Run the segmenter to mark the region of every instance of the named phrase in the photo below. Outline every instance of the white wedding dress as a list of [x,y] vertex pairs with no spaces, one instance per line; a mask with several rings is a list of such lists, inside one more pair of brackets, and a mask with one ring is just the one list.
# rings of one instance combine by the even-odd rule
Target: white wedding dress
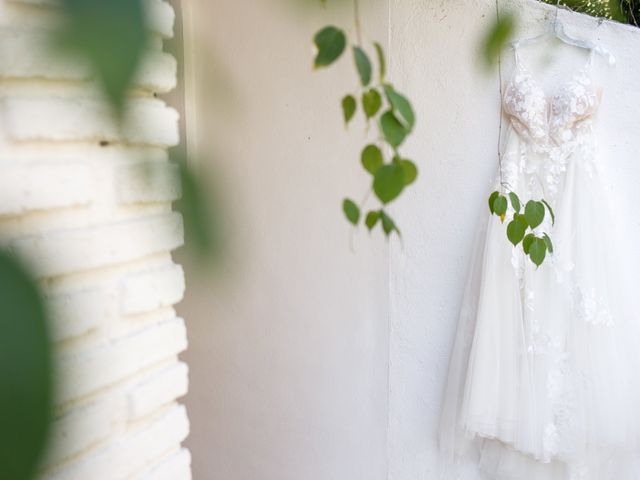
[[[640,317],[637,305],[637,287],[627,273],[621,238],[613,231],[594,140],[594,122],[601,98],[591,74],[594,54],[591,50],[586,65],[561,84],[553,96],[547,96],[541,82],[525,67],[516,50],[515,70],[503,93],[503,111],[508,121],[502,164],[503,181],[524,201],[546,199],[554,208],[556,220],[553,227],[548,213],[536,233],[549,232],[555,250],[538,269],[524,254],[520,244],[515,249],[506,238],[506,225],[514,210],[509,211],[504,224],[487,210],[488,220],[480,233],[462,307],[443,405],[440,430],[440,445],[445,457],[443,479],[484,478],[499,480],[640,480]],[[465,466],[479,473],[477,478],[461,474]]]

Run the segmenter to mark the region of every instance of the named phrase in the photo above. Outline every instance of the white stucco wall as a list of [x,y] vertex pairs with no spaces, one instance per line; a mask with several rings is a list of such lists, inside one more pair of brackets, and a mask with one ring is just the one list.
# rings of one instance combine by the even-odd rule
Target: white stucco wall
[[[356,235],[354,253],[348,248],[348,229],[338,210],[342,195],[363,190],[366,179],[357,162],[358,149],[364,142],[358,125],[347,134],[340,127],[339,94],[355,87],[356,78],[348,61],[331,71],[312,73],[309,39],[325,23],[351,26],[350,1],[342,11],[337,2],[328,1],[328,9],[291,10],[295,2],[247,2],[194,2],[195,26],[207,48],[193,72],[192,120],[197,127],[193,141],[222,174],[237,228],[226,272],[193,284],[182,307],[190,323],[192,386],[187,402],[194,422],[189,444],[194,454],[194,477],[237,480],[389,478],[395,480],[424,480],[433,478],[436,465],[436,429],[447,366],[478,216],[485,215],[490,180],[495,171],[499,107],[497,75],[481,70],[479,39],[496,16],[493,0],[399,0],[362,2],[367,38],[389,40],[390,77],[414,101],[419,123],[403,153],[417,162],[422,175],[393,210],[403,231],[404,245],[393,239],[388,250],[378,236]],[[640,38],[639,30],[561,11],[567,30],[578,37],[599,38],[617,57],[618,67],[602,73],[606,89],[600,114],[602,147],[609,151],[609,174],[618,196],[631,206],[640,201],[640,189],[634,187],[640,172],[635,153],[639,150],[637,105],[640,99],[636,61]],[[501,0],[502,9],[515,8],[521,13],[521,35],[532,35],[547,28],[552,8],[530,0]],[[567,67],[581,62],[580,51],[562,50]],[[640,217],[633,217],[634,234],[640,234]],[[511,57],[505,54],[504,73],[510,73]],[[531,62],[537,65],[538,50],[531,49]]]
[[0,244],[27,260],[45,295],[50,313],[57,376],[54,415],[49,449],[40,467],[39,478],[49,480],[113,480],[122,479],[185,480],[191,478],[189,452],[180,445],[190,430],[185,408],[176,401],[187,391],[187,366],[177,358],[186,347],[186,328],[172,306],[181,299],[185,288],[183,270],[171,259],[171,251],[183,244],[181,215],[172,211],[171,204],[181,193],[175,168],[168,163],[167,147],[178,144],[178,114],[153,94],[167,92],[175,87],[176,60],[162,51],[162,41],[173,34],[174,11],[165,1],[149,0],[145,3],[151,18],[155,46],[136,78],[128,124],[121,132],[114,126],[89,70],[75,60],[63,59],[52,53],[49,33],[59,20],[56,3],[44,0],[0,1]]
[[[187,321],[191,346],[185,357],[190,366],[190,394],[186,400],[193,428],[187,443],[192,452],[195,479],[263,480],[386,479],[387,351],[388,312],[387,249],[384,240],[362,232],[354,238],[355,254],[349,250],[350,230],[340,211],[344,195],[362,196],[368,188],[358,160],[360,148],[365,144],[363,121],[355,122],[347,133],[343,126],[340,102],[342,94],[357,87],[357,78],[349,58],[328,71],[312,72],[311,36],[326,23],[350,24],[351,8],[341,9],[331,1],[325,10],[318,2],[255,0],[192,1],[192,16],[200,46],[187,87],[196,83],[187,120],[196,118],[195,128],[187,124],[188,135],[195,135],[201,167],[212,167],[212,184],[224,195],[226,212],[232,217],[231,242],[223,260],[224,268],[211,276],[199,276],[199,268],[186,269],[190,283],[180,310]],[[387,34],[387,2],[374,0],[364,10],[368,38],[385,41]]]
[[[431,479],[436,473],[436,431],[443,389],[464,283],[473,246],[476,218],[487,214],[486,200],[496,167],[499,103],[497,75],[487,77],[479,65],[478,38],[495,17],[495,3],[490,1],[457,1],[433,2],[393,0],[390,11],[392,74],[398,85],[414,99],[419,116],[417,129],[408,146],[409,157],[417,160],[423,175],[407,200],[398,205],[396,215],[404,230],[404,249],[394,242],[390,254],[390,291],[389,478],[396,480]],[[604,86],[603,102],[599,114],[599,141],[605,160],[607,177],[622,211],[627,211],[640,200],[640,192],[636,185],[640,172],[637,153],[640,149],[637,107],[640,103],[640,76],[638,71],[637,54],[640,43],[640,30],[609,22],[599,25],[597,19],[561,10],[560,15],[568,33],[577,37],[598,40],[614,54],[618,62],[615,69],[609,69],[598,59],[595,73]],[[545,31],[553,20],[553,8],[531,0],[500,1],[503,11],[516,8],[521,14],[519,36],[528,37]],[[563,62],[559,69],[566,72],[584,61],[585,52],[567,47],[556,51]],[[522,53],[547,78],[551,72],[543,70],[542,48],[533,47]],[[640,214],[631,212],[631,224],[634,236],[640,235]],[[512,63],[511,50],[504,53],[504,76],[510,75]]]

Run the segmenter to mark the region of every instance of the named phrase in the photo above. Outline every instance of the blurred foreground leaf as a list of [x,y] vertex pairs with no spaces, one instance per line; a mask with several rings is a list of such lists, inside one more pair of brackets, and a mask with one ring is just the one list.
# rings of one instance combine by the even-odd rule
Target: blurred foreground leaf
[[63,48],[86,59],[101,83],[107,97],[114,107],[116,114],[120,117],[124,108],[126,93],[134,76],[147,44],[148,34],[142,0],[61,0],[68,20],[65,29],[60,33]]
[[177,203],[177,209],[182,213],[185,231],[185,245],[204,258],[215,256],[221,247],[221,237],[218,224],[213,207],[211,195],[206,192],[202,178],[194,173],[184,159],[175,163],[179,166],[182,197]]
[[45,445],[50,421],[52,397],[52,369],[50,340],[43,301],[35,283],[17,261],[0,250],[0,463],[0,479],[27,480],[32,478]]
[[515,20],[513,16],[508,14],[506,14],[493,24],[483,40],[482,44],[485,63],[487,67],[492,67],[497,63],[500,53],[513,35],[515,31]]

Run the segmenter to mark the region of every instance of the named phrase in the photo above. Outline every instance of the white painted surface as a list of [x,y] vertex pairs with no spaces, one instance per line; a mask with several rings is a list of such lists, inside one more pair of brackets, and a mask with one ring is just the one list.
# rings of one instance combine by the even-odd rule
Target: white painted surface
[[[308,2],[307,13],[298,1],[233,0],[194,2],[193,15],[207,50],[196,67],[198,132],[200,150],[218,177],[228,212],[233,215],[232,242],[225,258],[226,270],[213,277],[198,277],[198,268],[187,269],[188,287],[180,311],[188,321],[190,347],[185,358],[190,367],[190,395],[185,399],[193,422],[187,445],[193,453],[194,479],[273,480],[386,479],[387,351],[387,253],[383,239],[362,232],[354,238],[355,254],[349,251],[349,229],[341,213],[341,201],[346,194],[360,198],[366,191],[366,178],[358,164],[359,150],[365,143],[363,122],[355,123],[348,133],[343,127],[340,106],[341,94],[358,86],[351,60],[346,58],[334,69],[313,73],[310,38],[325,22],[349,23],[350,9],[337,11],[333,1],[325,11],[318,2]],[[384,0],[369,1],[365,14],[368,38],[386,40],[387,6]]]
[[[323,24],[351,25],[351,11],[330,9],[299,17],[290,12],[291,3],[255,1],[247,2],[194,2],[192,11],[206,48],[205,62],[196,65],[194,81],[198,108],[187,115],[198,125],[191,138],[223,176],[237,226],[233,251],[223,277],[190,283],[183,309],[190,323],[192,388],[187,401],[194,423],[189,445],[194,455],[195,478],[223,478],[231,480],[322,479],[357,479],[430,480],[436,469],[436,430],[447,365],[478,217],[485,215],[490,182],[496,168],[499,103],[497,75],[482,71],[479,40],[495,17],[495,3],[490,0],[445,1],[403,0],[365,2],[366,34],[369,39],[390,39],[390,72],[395,85],[414,101],[418,117],[417,130],[402,152],[417,162],[422,175],[393,211],[403,231],[404,248],[395,240],[389,252],[365,235],[356,237],[356,254],[348,252],[347,232],[338,207],[342,195],[363,190],[366,179],[357,162],[358,147],[363,144],[359,126],[346,135],[339,126],[339,94],[353,88],[355,80],[349,61],[330,72],[311,73],[309,38]],[[600,39],[619,60],[615,70],[603,72],[605,94],[600,116],[602,146],[616,194],[630,206],[640,202],[638,151],[639,147],[637,106],[640,100],[636,54],[640,45],[640,31],[562,11],[567,29],[576,36]],[[501,0],[502,9],[515,8],[522,14],[522,36],[532,35],[547,28],[551,8],[530,0]],[[581,62],[580,52],[564,49],[560,53],[567,69]],[[510,74],[511,57],[505,54],[504,74]],[[634,234],[640,234],[640,218],[633,216]],[[535,65],[540,52],[532,48],[530,61]]]
[[57,21],[56,4],[48,0],[0,1],[0,243],[26,260],[42,287],[48,301],[58,375],[51,443],[38,478],[50,480],[190,479],[190,454],[180,446],[190,429],[185,409],[176,402],[187,390],[187,366],[176,358],[188,346],[184,320],[178,317],[172,306],[182,298],[184,287],[183,269],[172,261],[171,251],[183,244],[182,218],[171,210],[171,203],[181,194],[174,167],[168,164],[167,147],[178,144],[178,114],[153,95],[173,89],[176,79],[176,60],[161,50],[162,40],[173,33],[174,10],[163,0],[147,0],[157,51],[152,52],[137,76],[127,126],[121,131],[114,126],[86,66],[52,55],[47,34]]
[[[495,16],[495,3],[490,1],[423,2],[394,0],[391,7],[391,34],[392,74],[399,86],[414,98],[419,116],[417,130],[408,146],[409,158],[415,158],[422,169],[422,178],[407,200],[399,205],[396,214],[404,230],[404,250],[394,243],[390,256],[390,348],[389,477],[394,480],[434,479],[436,468],[436,432],[446,371],[478,218],[487,214],[486,199],[490,191],[490,182],[496,170],[499,101],[497,77],[494,73],[488,79],[479,66],[478,38]],[[618,60],[617,68],[609,71],[599,59],[596,72],[604,87],[603,103],[599,115],[599,141],[615,196],[625,200],[620,205],[625,212],[640,201],[640,192],[636,185],[640,174],[637,153],[640,149],[637,108],[640,98],[637,52],[640,45],[640,30],[607,22],[600,26],[595,18],[560,11],[568,33],[581,38],[597,39],[609,48]],[[521,13],[521,36],[528,37],[544,31],[553,19],[552,8],[530,0],[500,1],[503,11],[513,7]],[[567,46],[555,52],[562,63],[559,68],[566,73],[584,61],[584,52]],[[535,47],[522,52],[543,77],[549,76],[540,63],[541,49]],[[512,52],[504,52],[504,75],[509,76],[512,64]],[[631,218],[636,236],[640,234],[640,217],[636,212]]]

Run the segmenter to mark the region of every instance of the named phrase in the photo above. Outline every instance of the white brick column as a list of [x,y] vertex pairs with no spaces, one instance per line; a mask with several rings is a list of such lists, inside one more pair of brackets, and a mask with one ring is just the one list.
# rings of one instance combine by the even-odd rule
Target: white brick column
[[87,68],[51,57],[45,31],[56,23],[57,13],[50,0],[0,1],[0,235],[3,244],[29,261],[41,282],[50,305],[60,378],[52,447],[43,466],[42,478],[59,480],[190,479],[190,454],[180,446],[190,429],[184,407],[175,401],[187,391],[187,366],[176,357],[187,345],[184,321],[177,317],[173,305],[182,299],[184,288],[183,268],[173,263],[170,252],[184,242],[180,215],[172,211],[171,204],[180,194],[177,178],[168,161],[167,148],[178,143],[177,113],[154,95],[175,88],[176,60],[162,51],[162,39],[172,36],[174,12],[165,1],[147,1],[154,35],[154,49],[137,76],[127,127],[121,132],[110,122]]

